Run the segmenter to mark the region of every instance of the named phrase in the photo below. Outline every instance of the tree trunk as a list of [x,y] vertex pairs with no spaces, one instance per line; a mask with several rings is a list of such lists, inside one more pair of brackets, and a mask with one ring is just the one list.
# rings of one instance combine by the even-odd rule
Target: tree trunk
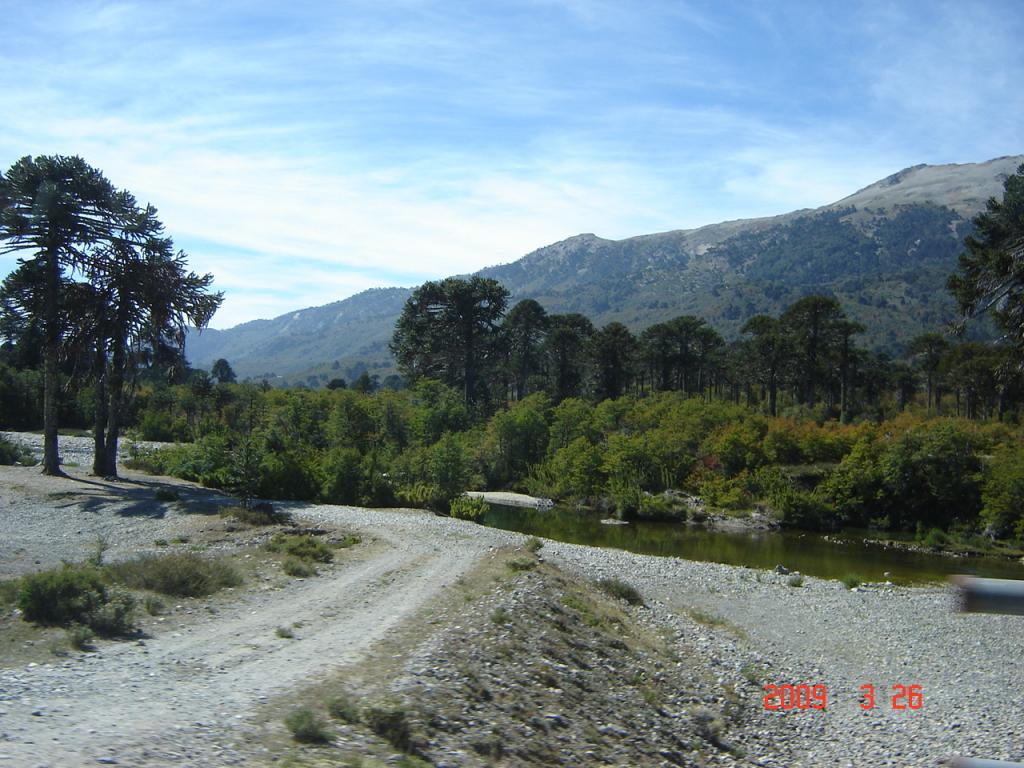
[[93,475],[104,476],[106,467],[105,440],[105,432],[108,414],[108,403],[107,380],[106,351],[102,342],[98,342],[95,362],[97,374],[94,404],[95,411],[94,420],[94,444]]
[[45,268],[46,272],[44,346],[44,405],[43,409],[44,449],[42,473],[46,475],[61,475],[58,441],[59,349],[60,340],[59,313],[60,267],[56,248],[47,249]]
[[102,476],[115,478],[118,476],[117,465],[118,444],[124,405],[124,381],[126,362],[126,339],[115,339],[110,368],[110,374],[107,386],[108,396],[107,428],[106,432],[102,466]]

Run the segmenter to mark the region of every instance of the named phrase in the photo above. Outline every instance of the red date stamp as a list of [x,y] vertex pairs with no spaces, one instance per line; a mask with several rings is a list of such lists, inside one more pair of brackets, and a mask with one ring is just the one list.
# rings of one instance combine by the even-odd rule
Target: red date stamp
[[[805,710],[812,709],[825,710],[828,705],[828,691],[826,685],[790,684],[766,684],[764,688],[763,704],[766,710]],[[894,710],[920,710],[923,706],[923,690],[921,685],[910,685],[896,684],[892,686],[889,701],[890,708]],[[876,690],[873,684],[860,685],[859,707],[864,710],[873,709],[876,705]]]

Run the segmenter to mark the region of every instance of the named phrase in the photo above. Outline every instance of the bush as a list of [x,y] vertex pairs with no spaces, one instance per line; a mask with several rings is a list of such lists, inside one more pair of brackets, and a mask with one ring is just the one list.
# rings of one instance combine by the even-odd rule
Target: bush
[[62,568],[31,574],[22,578],[18,596],[18,606],[25,621],[52,626],[68,626],[74,623],[88,625],[97,611],[108,599],[107,589],[98,570],[90,567],[66,565]]
[[452,500],[450,507],[450,516],[457,519],[476,521],[482,518],[489,511],[489,504],[483,499],[478,497],[464,496],[459,496]]
[[184,597],[197,597],[212,594],[223,588],[237,586],[242,580],[237,570],[226,559],[208,559],[192,553],[173,553],[159,556],[144,555],[134,559],[109,565],[105,568],[113,579],[132,588],[149,590],[169,595]]
[[387,709],[374,707],[368,709],[364,715],[364,720],[369,728],[376,734],[384,739],[397,749],[404,752],[412,752],[414,747],[412,737],[411,729],[405,712],[400,709]]
[[348,696],[340,693],[331,697],[327,702],[327,710],[329,715],[333,718],[349,724],[353,724],[359,722],[359,713],[357,707],[353,704]]
[[278,638],[285,639],[294,639],[294,633],[292,629],[288,627],[282,626],[278,626],[275,630],[275,634]]
[[539,538],[535,537],[531,537],[526,544],[526,548],[530,551],[536,554],[538,552],[542,549],[544,545],[544,541]]
[[1011,532],[1024,537],[1024,450],[1016,449],[999,451],[986,468],[982,493],[981,521],[994,535],[1004,535]]
[[108,590],[98,569],[90,566],[76,566],[66,565],[62,568],[29,575],[21,580],[18,597],[18,605],[25,621],[51,626],[64,626],[79,625],[87,627],[98,634],[109,637],[130,634],[134,629],[133,619],[134,599],[127,593]]
[[513,571],[518,572],[529,571],[537,567],[537,561],[531,558],[515,558],[508,561],[507,564],[508,568]]
[[307,534],[299,535],[291,535],[278,533],[264,546],[268,551],[280,553],[302,560],[328,563],[333,560],[333,552],[329,546],[319,539]]
[[598,582],[598,586],[606,593],[614,598],[623,600],[632,605],[644,605],[644,601],[641,595],[637,589],[628,583],[619,579],[613,578],[609,579],[603,579]]
[[292,711],[284,719],[285,725],[295,740],[304,743],[326,743],[330,741],[330,733],[325,723],[310,710],[305,708],[301,708]]
[[306,578],[318,575],[317,569],[306,561],[294,556],[288,555],[282,563],[282,570],[289,576],[300,578]]
[[940,549],[949,543],[949,537],[943,530],[936,528],[931,528],[921,541],[925,546],[934,549]]
[[156,490],[154,496],[157,501],[166,502],[173,502],[180,501],[180,497],[178,493],[171,489],[161,487]]
[[637,518],[643,520],[667,521],[671,520],[678,521],[686,519],[686,508],[683,503],[674,501],[662,494],[654,495],[645,493],[640,499],[640,505],[637,514]]
[[491,618],[492,623],[499,625],[508,624],[511,620],[511,614],[505,607],[499,606],[492,611],[490,619]]
[[858,576],[854,574],[848,574],[842,577],[841,581],[846,588],[851,590],[857,587],[862,583],[862,579]]
[[30,466],[36,463],[31,451],[21,446],[15,444],[0,435],[0,465],[19,465]]
[[132,595],[126,592],[113,590],[109,593],[107,602],[99,607],[92,616],[89,623],[90,628],[102,636],[111,637],[124,636],[132,633],[135,628],[133,622],[135,599]]
[[243,524],[255,526],[264,526],[288,524],[291,520],[291,516],[286,512],[278,511],[269,502],[261,502],[250,506],[236,505],[225,507],[220,510],[220,515],[226,517],[233,517]]
[[74,625],[67,631],[67,637],[68,645],[72,648],[79,651],[87,651],[93,649],[94,632],[88,626],[82,625]]

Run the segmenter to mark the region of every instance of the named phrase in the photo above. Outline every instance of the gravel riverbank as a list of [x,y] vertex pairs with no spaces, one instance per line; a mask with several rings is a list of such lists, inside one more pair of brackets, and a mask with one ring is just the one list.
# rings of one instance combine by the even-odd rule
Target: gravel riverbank
[[[851,592],[837,582],[805,578],[801,587],[772,572],[546,541],[543,560],[591,580],[619,577],[641,591],[649,607],[638,610],[639,620],[661,628],[696,650],[723,681],[753,679],[747,698],[758,701],[757,683],[826,685],[828,709],[775,712],[749,705],[742,753],[723,757],[728,763],[769,766],[935,766],[950,755],[1024,761],[1024,688],[1018,670],[1024,655],[1024,617],[955,614],[953,588],[869,585]],[[106,756],[134,765],[241,764],[252,757],[244,736],[250,710],[286,685],[296,685],[340,659],[329,650],[343,647],[346,664],[397,624],[496,549],[525,542],[524,536],[428,514],[294,503],[280,505],[300,520],[342,526],[379,542],[383,555],[367,555],[365,578],[359,568],[341,573],[343,594],[326,577],[259,594],[180,633],[147,640],[148,649],[122,644],[66,662],[0,671],[0,765],[68,765],[94,762],[85,755]],[[39,477],[38,468],[0,467],[0,524],[4,533],[0,570],[5,577],[86,556],[98,534],[107,539],[112,557],[152,547],[154,539],[186,534],[208,518],[194,509],[229,502],[223,495],[176,480],[127,473],[124,481],[109,484],[84,475],[89,462],[80,460],[73,479]],[[309,645],[268,642],[284,614],[308,621]],[[892,709],[893,685],[922,686],[921,710]],[[63,438],[64,461],[89,448],[88,438]],[[173,486],[184,502],[165,504],[153,501],[156,486]],[[875,686],[876,707],[862,710],[858,695],[866,683]],[[180,661],[215,672],[211,677],[182,678]],[[141,679],[151,679],[142,698],[127,700],[122,695]],[[132,723],[137,724],[151,756],[136,744]],[[223,725],[218,735],[202,724],[214,721]]]

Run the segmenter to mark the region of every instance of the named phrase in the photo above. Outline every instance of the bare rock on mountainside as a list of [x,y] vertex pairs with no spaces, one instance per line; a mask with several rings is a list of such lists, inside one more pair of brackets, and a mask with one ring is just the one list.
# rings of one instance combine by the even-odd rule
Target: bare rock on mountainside
[[[736,335],[747,318],[760,313],[776,314],[809,292],[834,293],[850,317],[869,326],[863,342],[875,348],[899,351],[905,342],[919,333],[940,330],[953,316],[954,303],[944,287],[974,218],[989,197],[1002,195],[1002,183],[1024,160],[1024,156],[1010,156],[975,164],[909,167],[830,205],[766,218],[724,222],[693,229],[643,235],[616,241],[585,233],[541,248],[512,263],[482,269],[476,274],[498,280],[510,290],[512,302],[533,297],[550,312],[580,312],[599,325],[618,320],[635,331],[686,313],[703,317],[727,337]],[[240,376],[322,385],[334,376],[353,377],[368,366],[371,373],[393,370],[387,345],[410,288],[386,288],[367,290],[345,300],[223,330],[189,334],[186,350],[192,364],[206,368],[219,358],[227,358]]]

